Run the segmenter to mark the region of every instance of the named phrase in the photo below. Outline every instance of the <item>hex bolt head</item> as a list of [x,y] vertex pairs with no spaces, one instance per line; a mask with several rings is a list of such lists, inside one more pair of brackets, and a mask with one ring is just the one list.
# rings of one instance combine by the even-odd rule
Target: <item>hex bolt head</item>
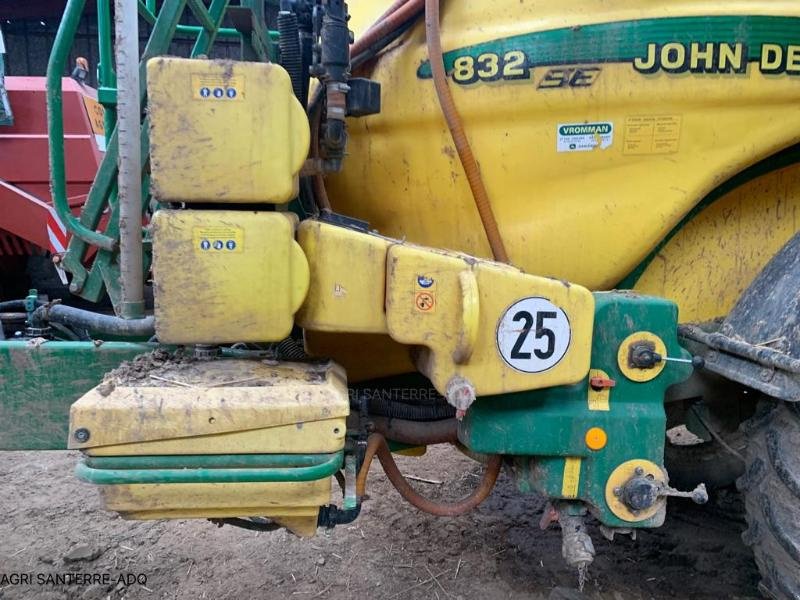
[[90,431],[85,428],[79,428],[74,431],[73,436],[77,442],[82,443],[87,442],[90,438]]
[[613,490],[613,492],[614,496],[618,497],[622,495],[622,489],[619,487],[615,487]]
[[636,467],[635,470],[635,474],[638,476],[640,476],[644,474],[644,469],[641,467]]

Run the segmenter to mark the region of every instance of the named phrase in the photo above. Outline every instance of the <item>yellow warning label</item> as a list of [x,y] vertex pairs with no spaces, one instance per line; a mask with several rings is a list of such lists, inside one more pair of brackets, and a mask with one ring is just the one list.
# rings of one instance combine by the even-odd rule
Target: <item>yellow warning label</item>
[[88,96],[83,96],[83,101],[93,132],[96,135],[105,135],[104,120],[104,107],[96,100]]
[[625,119],[623,154],[636,155],[668,154],[678,152],[679,146],[682,118],[678,115],[656,115],[652,116],[629,116]]
[[579,484],[580,480],[581,457],[566,457],[565,460],[561,495],[565,498],[576,498],[578,495]]
[[[606,387],[599,389],[595,389],[589,384],[588,393],[588,409],[594,411],[610,411],[609,401],[610,393],[610,388]],[[598,377],[606,380],[610,378],[604,371],[597,369],[591,369],[589,373],[590,382],[593,377]]]
[[238,227],[219,225],[221,226],[213,226],[195,227],[193,230],[193,246],[196,253],[203,255],[215,254],[218,255],[224,255],[242,252],[244,247],[244,230]]
[[416,292],[415,295],[414,307],[418,312],[429,313],[434,312],[435,308],[435,295],[431,292]]
[[207,75],[194,74],[191,76],[192,98],[196,100],[213,101],[242,101],[245,97],[245,78],[241,76],[224,77]]

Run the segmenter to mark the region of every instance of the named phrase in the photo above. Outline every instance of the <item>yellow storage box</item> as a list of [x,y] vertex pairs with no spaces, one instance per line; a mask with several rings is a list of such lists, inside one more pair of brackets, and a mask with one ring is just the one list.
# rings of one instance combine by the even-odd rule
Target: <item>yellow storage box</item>
[[309,284],[308,264],[301,248],[294,240],[296,217],[293,213],[236,211],[162,210],[153,216],[153,262],[156,334],[160,342],[172,344],[258,342],[282,340],[291,332],[294,315],[304,300]]
[[293,93],[289,75],[280,65],[272,64],[156,57],[147,63],[150,140],[151,188],[155,197],[162,201],[254,203],[285,203],[297,195],[299,172],[307,156],[310,136],[307,115]]
[[[198,362],[154,358],[119,368],[71,407],[69,448],[82,450],[87,457],[78,472],[85,479],[99,484],[107,508],[133,519],[253,516],[269,516],[296,532],[308,535],[315,531],[319,507],[330,502],[330,474],[340,466],[349,409],[345,372],[336,364],[275,363],[253,359],[222,359]],[[286,468],[292,461],[324,471],[320,477],[288,477],[278,481],[237,480],[243,466],[254,461]],[[155,477],[162,477],[156,484],[139,481]]]

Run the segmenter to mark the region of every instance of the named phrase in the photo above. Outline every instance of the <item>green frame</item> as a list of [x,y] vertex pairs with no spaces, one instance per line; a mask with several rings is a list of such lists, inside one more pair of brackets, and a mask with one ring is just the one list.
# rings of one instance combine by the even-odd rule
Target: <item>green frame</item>
[[[79,462],[75,470],[76,476],[84,481],[100,485],[132,484],[236,483],[259,482],[305,482],[328,478],[342,468],[344,451],[331,454],[313,455],[249,455],[249,459],[244,459],[242,455],[217,456],[213,455],[133,457],[115,457],[115,462],[103,462],[99,458]],[[155,468],[158,462],[173,468]],[[246,466],[229,467],[227,461]],[[108,468],[112,463],[120,468]],[[137,464],[145,468],[136,468]]]
[[[79,217],[73,216],[67,201],[65,176],[61,80],[87,0],[68,0],[51,52],[47,74],[48,125],[49,134],[52,190],[55,210],[72,236],[61,265],[73,275],[69,292],[92,302],[99,302],[107,293],[116,309],[120,300],[118,249],[119,242],[118,207],[116,186],[118,147],[116,128],[116,76],[113,66],[111,14],[110,0],[97,0],[99,56],[98,79],[98,99],[105,109],[106,151]],[[195,37],[195,42],[189,57],[209,54],[217,37],[241,38],[243,55],[269,62],[277,32],[267,31],[263,3],[256,0],[242,0],[239,10],[248,9],[252,12],[251,26],[246,32],[220,27],[230,4],[228,0],[211,0],[207,5],[201,0],[165,0],[158,11],[154,0],[137,3],[140,16],[153,27],[140,61],[140,102],[146,108],[146,63],[150,58],[165,54],[177,35]],[[144,118],[141,135],[142,189],[141,207],[143,215],[149,210],[149,142],[148,119]],[[144,256],[142,278],[150,269],[150,246],[146,241],[142,249]],[[188,8],[201,25],[187,25],[179,23]],[[84,262],[92,247],[97,247],[97,253],[89,267]],[[108,208],[110,216],[101,230],[101,219]]]

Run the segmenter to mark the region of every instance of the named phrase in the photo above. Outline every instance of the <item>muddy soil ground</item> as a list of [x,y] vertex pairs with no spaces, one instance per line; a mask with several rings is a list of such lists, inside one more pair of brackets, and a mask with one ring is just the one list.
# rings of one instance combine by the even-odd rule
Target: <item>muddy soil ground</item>
[[[662,529],[641,533],[636,541],[618,537],[613,544],[602,539],[596,527],[591,527],[598,553],[582,596],[577,590],[577,576],[562,563],[558,527],[542,532],[538,527],[543,507],[541,498],[517,495],[511,481],[503,475],[491,497],[472,514],[452,519],[429,518],[405,503],[383,477],[377,460],[369,483],[370,499],[358,521],[305,541],[284,532],[256,533],[228,527],[218,528],[205,521],[129,522],[102,511],[96,491],[71,475],[78,454],[65,452],[0,453],[0,574],[25,573],[34,575],[68,571],[110,574],[112,583],[69,586],[0,584],[0,599],[33,598],[40,599],[213,599],[284,598],[302,600],[322,598],[409,599],[511,599],[757,598],[757,575],[750,553],[740,540],[743,523],[734,498],[724,497],[703,507],[672,500],[668,520]],[[423,458],[400,458],[400,467],[408,474],[443,481],[442,485],[417,483],[419,489],[436,498],[462,494],[477,482],[481,468],[452,449],[436,447]],[[127,586],[117,582],[120,573],[145,574],[147,583]]]

